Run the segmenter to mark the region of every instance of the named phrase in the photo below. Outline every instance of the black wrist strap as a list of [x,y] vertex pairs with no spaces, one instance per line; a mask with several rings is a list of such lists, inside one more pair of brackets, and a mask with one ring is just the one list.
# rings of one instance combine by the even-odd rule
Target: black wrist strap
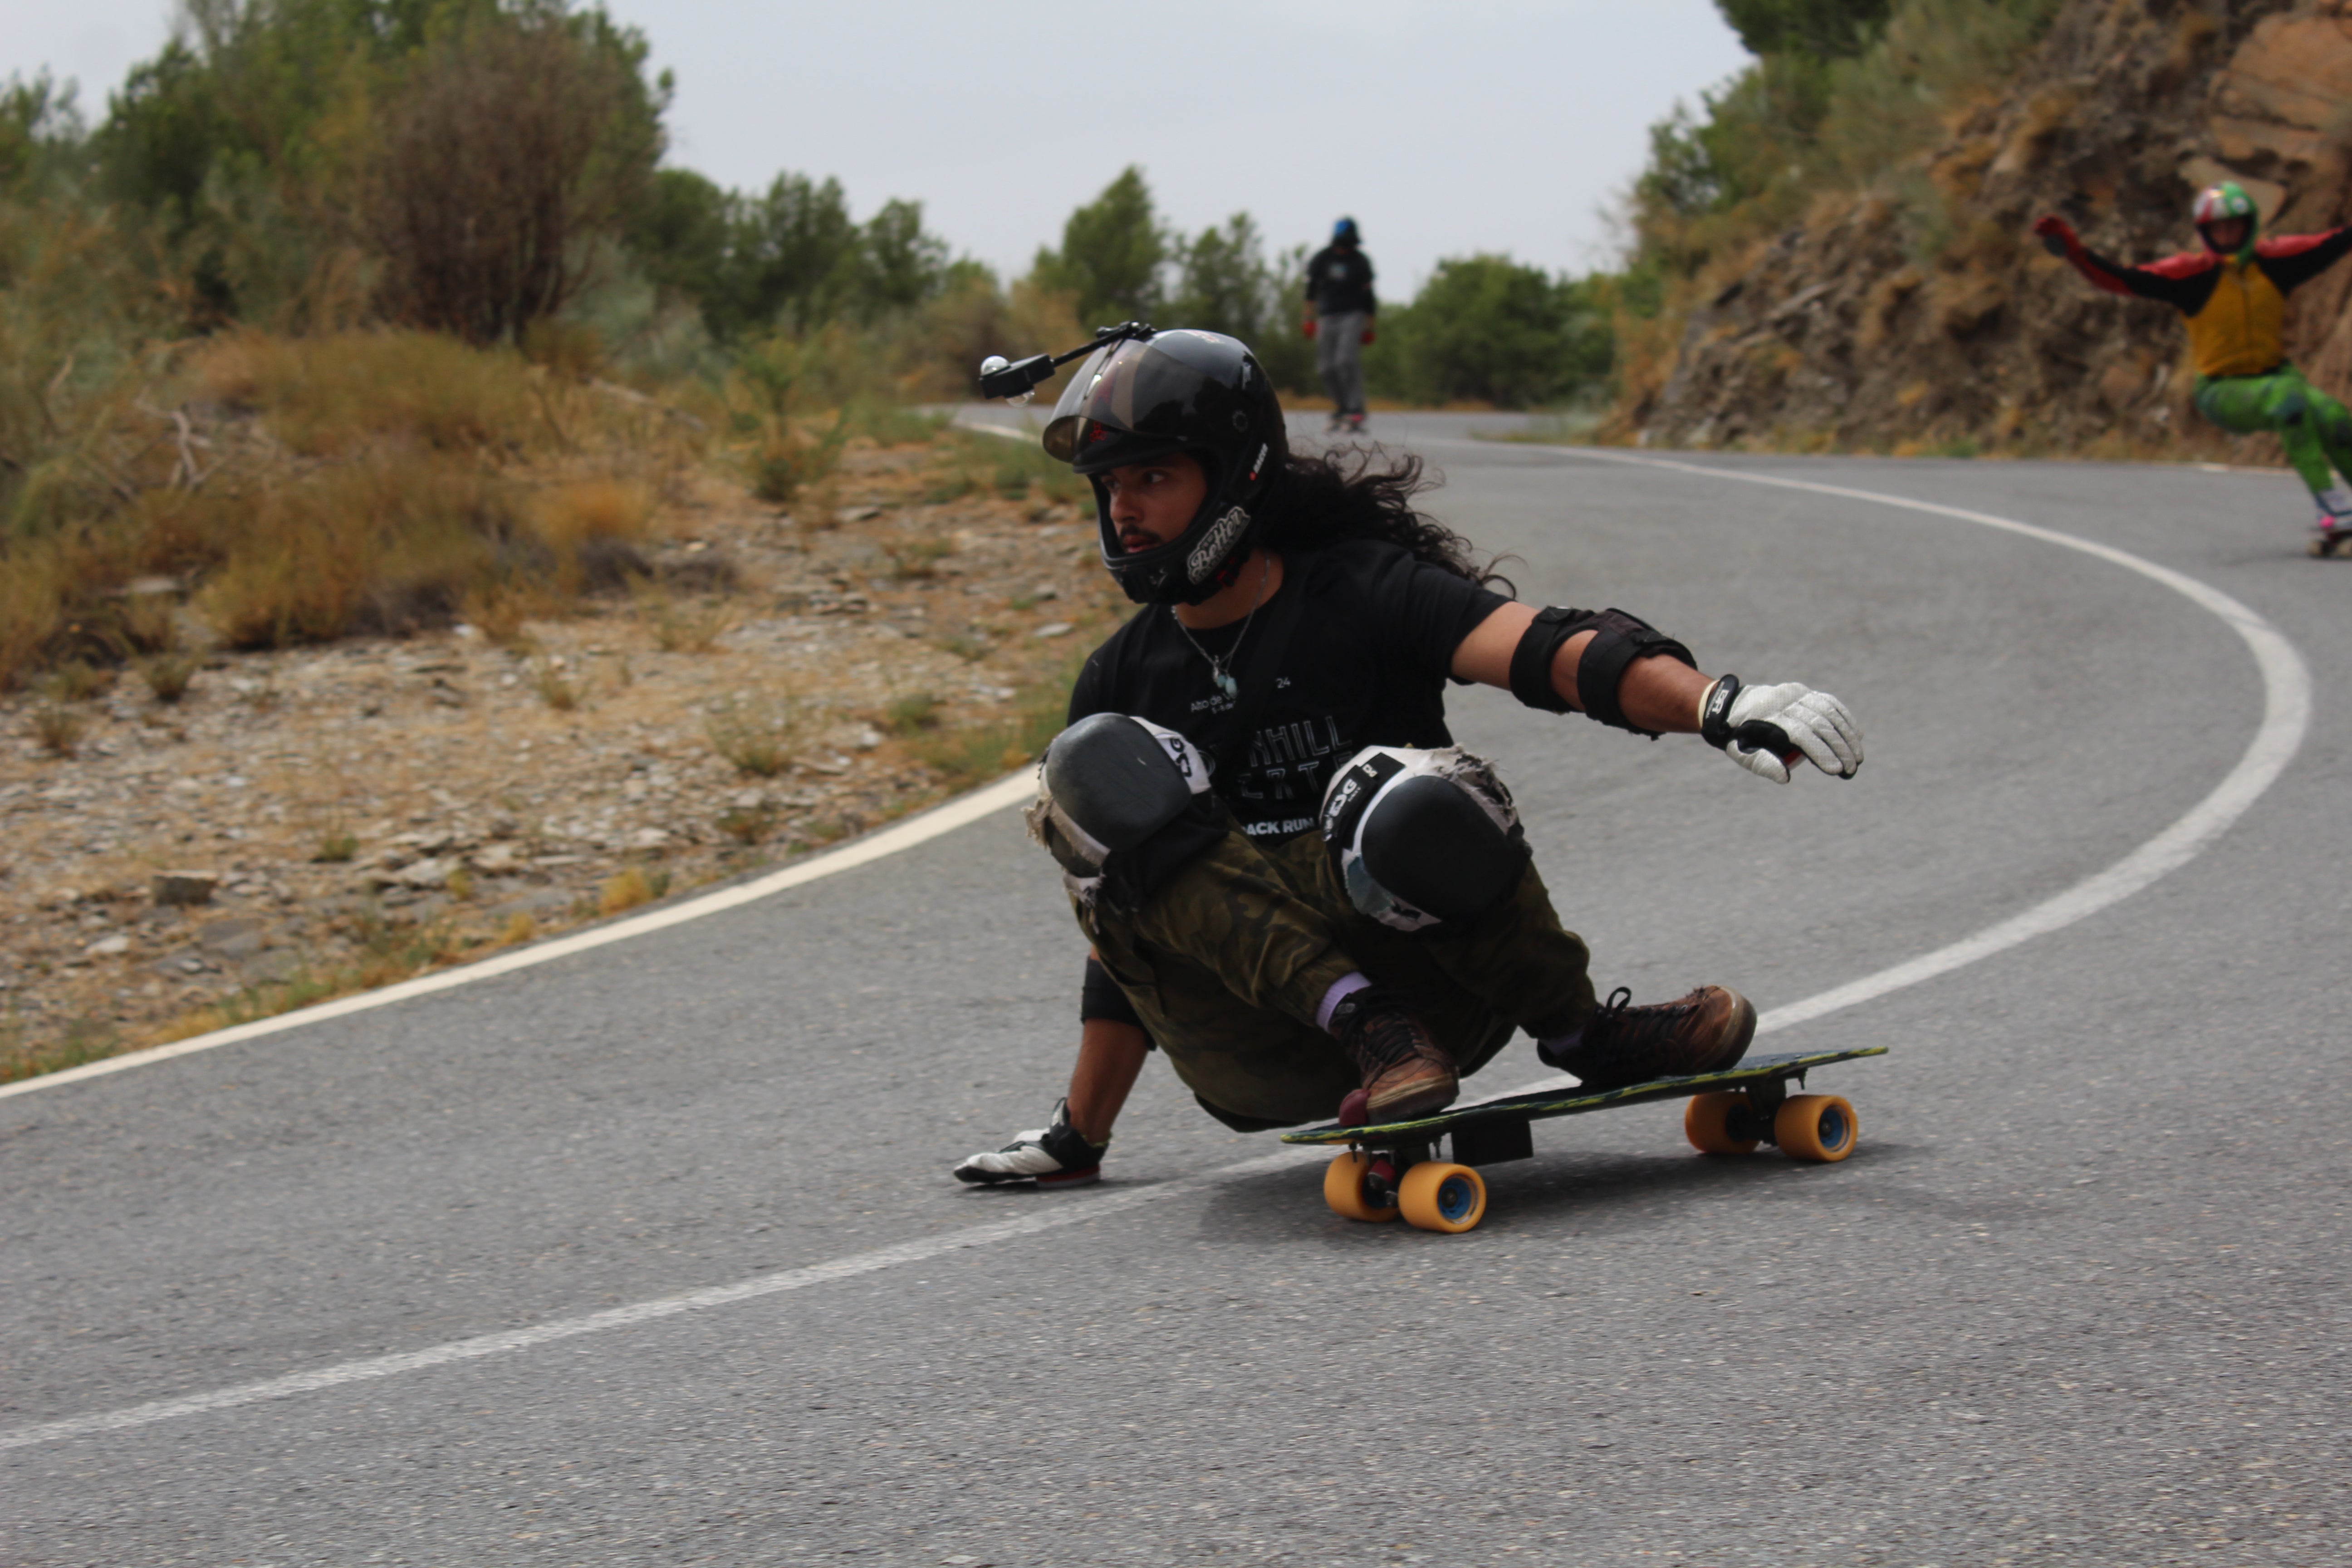
[[1737,675],[1726,674],[1718,679],[1709,689],[1700,712],[1700,733],[1705,742],[1719,750],[1726,749],[1734,738],[1729,718],[1731,709],[1741,689],[1741,684]]

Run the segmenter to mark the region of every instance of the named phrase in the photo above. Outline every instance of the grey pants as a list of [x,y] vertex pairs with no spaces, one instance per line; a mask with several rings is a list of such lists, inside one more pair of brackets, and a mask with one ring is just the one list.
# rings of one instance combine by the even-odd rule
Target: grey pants
[[1364,412],[1364,384],[1360,339],[1370,318],[1364,311],[1320,315],[1317,336],[1318,373],[1338,413],[1345,415]]

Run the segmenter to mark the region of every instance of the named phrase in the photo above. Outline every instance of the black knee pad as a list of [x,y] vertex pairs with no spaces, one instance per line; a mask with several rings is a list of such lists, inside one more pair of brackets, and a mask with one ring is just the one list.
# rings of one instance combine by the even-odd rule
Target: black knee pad
[[1145,721],[1117,714],[1097,714],[1073,724],[1052,743],[1041,766],[1039,797],[1024,815],[1030,831],[1061,866],[1071,891],[1088,908],[1107,892],[1115,907],[1133,907],[1188,858],[1224,833],[1228,817],[1209,786],[1208,761],[1185,737]]
[[1327,791],[1321,816],[1323,833],[1355,908],[1385,924],[1408,931],[1469,921],[1501,903],[1515,889],[1529,857],[1510,796],[1487,764],[1456,749],[1427,751],[1371,747],[1349,761]]
[[1049,745],[1041,773],[1044,791],[1062,816],[1106,851],[1130,850],[1181,816],[1208,786],[1206,763],[1184,737],[1124,715],[1097,713],[1069,727]]

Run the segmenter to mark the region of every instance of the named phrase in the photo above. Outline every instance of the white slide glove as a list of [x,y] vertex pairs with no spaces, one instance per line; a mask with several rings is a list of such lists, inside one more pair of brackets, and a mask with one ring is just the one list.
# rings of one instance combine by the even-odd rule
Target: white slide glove
[[953,1169],[958,1180],[983,1186],[1031,1181],[1043,1189],[1086,1184],[1099,1181],[1102,1154],[1108,1144],[1093,1145],[1069,1124],[1066,1100],[1056,1103],[1048,1127],[1022,1131],[1002,1149],[974,1153]]
[[1794,763],[1807,759],[1823,772],[1852,779],[1864,760],[1860,727],[1843,703],[1833,696],[1794,683],[1744,688],[1736,676],[1725,675],[1710,687],[1700,706],[1701,735],[1745,770],[1776,783],[1787,784]]

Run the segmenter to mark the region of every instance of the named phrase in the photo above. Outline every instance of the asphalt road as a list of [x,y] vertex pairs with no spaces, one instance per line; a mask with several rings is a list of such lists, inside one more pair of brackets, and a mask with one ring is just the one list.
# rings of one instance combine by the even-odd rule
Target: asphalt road
[[[1338,1220],[1320,1203],[1318,1163],[1215,1125],[1155,1066],[1124,1120],[1105,1185],[1061,1194],[962,1190],[947,1165],[1039,1120],[1068,1068],[1081,947],[1046,863],[1006,811],[875,865],[592,953],[284,1034],[0,1100],[0,1560],[11,1564],[1108,1563],[2309,1564],[2352,1560],[2344,940],[2349,564],[2305,560],[2291,477],[2114,466],[1697,458],[1704,474],[1462,438],[1475,420],[1380,419],[1445,470],[1436,510],[1483,545],[1511,551],[1525,597],[1633,608],[1749,680],[1801,679],[1846,698],[1869,741],[1862,776],[1771,787],[1690,741],[1652,743],[1472,691],[1455,700],[1459,738],[1501,763],[1564,915],[1593,945],[1599,979],[1652,999],[1718,980],[1780,1009],[1993,928],[2142,851],[2282,732],[2249,644],[2221,616],[2126,565],[1976,522],[1717,476],[1787,477],[1985,511],[2107,545],[2219,589],[2277,628],[2314,674],[2309,729],[2283,773],[2202,851],[2126,900],[1972,963],[1774,1033],[1759,1049],[1889,1046],[1814,1080],[1857,1103],[1864,1144],[1840,1166],[1694,1156],[1670,1105],[1540,1125],[1536,1160],[1490,1169],[1491,1217],[1457,1238]],[[1542,1076],[1524,1041],[1473,1086],[1507,1090]]]

